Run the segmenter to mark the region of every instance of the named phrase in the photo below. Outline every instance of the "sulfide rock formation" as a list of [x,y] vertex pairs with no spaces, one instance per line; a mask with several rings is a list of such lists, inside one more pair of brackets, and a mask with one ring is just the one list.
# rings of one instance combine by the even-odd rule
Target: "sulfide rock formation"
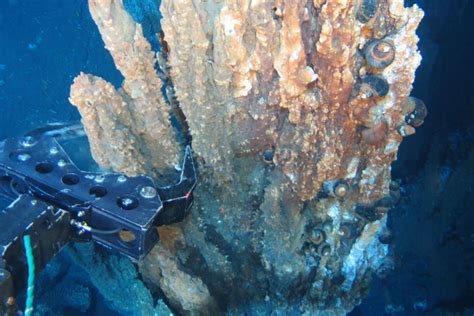
[[129,174],[147,173],[161,183],[172,173],[187,140],[191,143],[200,170],[193,210],[183,223],[160,229],[161,241],[139,267],[149,287],[160,287],[175,310],[187,314],[262,312],[275,311],[338,316],[350,311],[368,289],[372,273],[383,274],[390,266],[386,214],[398,199],[398,184],[391,180],[390,168],[403,137],[413,134],[422,123],[427,113],[423,102],[410,96],[416,69],[421,61],[415,31],[424,14],[416,5],[405,9],[403,0],[284,0],[266,1],[227,0],[218,2],[179,0],[162,0],[160,7],[162,17],[161,50],[155,54],[143,35],[141,26],[128,15],[121,0],[88,0],[91,14],[117,67],[125,79],[119,90],[100,78],[81,73],[72,84],[70,102],[80,110],[94,157],[100,166]]

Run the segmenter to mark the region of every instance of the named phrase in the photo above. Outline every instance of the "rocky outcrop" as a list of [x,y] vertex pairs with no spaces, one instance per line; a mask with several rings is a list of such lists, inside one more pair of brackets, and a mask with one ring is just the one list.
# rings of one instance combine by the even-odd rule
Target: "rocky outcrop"
[[[138,25],[126,14],[121,1],[89,0],[91,13],[117,66],[125,78],[122,88],[117,90],[100,78],[81,74],[71,88],[71,102],[79,108],[92,146],[93,155],[101,166],[132,174],[144,172],[158,179],[175,163],[181,145],[188,135],[199,164],[200,180],[195,192],[195,204],[189,217],[175,228],[160,232],[163,240],[140,266],[145,279],[161,288],[176,308],[189,314],[212,310],[242,311],[245,306],[266,302],[271,309],[323,315],[341,314],[353,308],[367,289],[371,273],[387,269],[388,246],[384,241],[386,214],[398,197],[398,185],[391,181],[390,168],[403,137],[412,134],[426,115],[424,103],[409,98],[416,69],[421,61],[415,31],[424,13],[416,5],[405,9],[403,0],[265,1],[230,0],[219,2],[180,0],[163,0],[161,6],[163,35],[159,37],[163,48],[155,58]],[[162,83],[155,70],[156,59],[161,61]],[[170,124],[169,112],[176,123]]]

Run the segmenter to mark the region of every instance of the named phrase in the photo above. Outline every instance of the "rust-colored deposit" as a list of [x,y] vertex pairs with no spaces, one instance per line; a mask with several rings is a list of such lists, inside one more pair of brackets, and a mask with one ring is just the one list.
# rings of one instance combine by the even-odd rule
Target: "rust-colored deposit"
[[[189,217],[150,254],[141,267],[149,282],[158,285],[176,308],[186,313],[215,309],[241,311],[238,304],[250,298],[262,302],[270,300],[281,310],[292,311],[289,301],[297,296],[302,312],[336,315],[349,311],[363,294],[372,273],[385,267],[389,247],[379,241],[378,236],[386,233],[386,215],[397,193],[389,171],[403,137],[413,134],[426,117],[426,108],[420,100],[409,97],[417,68],[421,61],[415,31],[424,13],[416,5],[405,9],[403,0],[259,0],[229,0],[214,2],[195,0],[161,0],[161,33],[156,33],[164,49],[155,55],[142,33],[142,28],[126,13],[121,0],[89,0],[90,10],[107,48],[125,79],[120,90],[92,75],[80,74],[72,84],[70,102],[79,108],[97,162],[103,167],[131,174],[146,173],[158,179],[176,165],[186,140],[190,135],[200,174],[195,204]],[[188,283],[197,298],[184,291]],[[157,76],[156,65],[167,78]],[[169,123],[174,117],[181,127]]]

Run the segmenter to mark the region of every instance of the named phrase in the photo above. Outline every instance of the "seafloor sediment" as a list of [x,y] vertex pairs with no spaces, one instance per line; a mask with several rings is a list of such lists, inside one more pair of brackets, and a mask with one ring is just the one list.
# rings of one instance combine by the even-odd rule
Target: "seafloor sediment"
[[389,267],[386,221],[387,213],[399,196],[398,183],[391,181],[390,168],[403,137],[413,134],[426,115],[426,109],[420,100],[410,97],[415,71],[421,61],[415,31],[424,13],[416,6],[404,8],[404,0],[266,1],[226,1],[215,3],[181,0],[161,2],[161,51],[155,56],[139,25],[126,12],[121,1],[89,0],[89,7],[107,48],[125,79],[119,90],[100,78],[83,73],[74,80],[70,101],[80,110],[94,157],[100,166],[130,174],[147,173],[160,182],[174,168],[185,143],[190,142],[196,155],[200,180],[195,192],[195,204],[189,217],[181,224],[160,228],[161,241],[140,266],[143,277],[152,286],[158,286],[174,309],[186,313],[239,312],[243,304],[270,302],[276,310],[326,315],[350,311],[366,292],[373,272],[382,272]]

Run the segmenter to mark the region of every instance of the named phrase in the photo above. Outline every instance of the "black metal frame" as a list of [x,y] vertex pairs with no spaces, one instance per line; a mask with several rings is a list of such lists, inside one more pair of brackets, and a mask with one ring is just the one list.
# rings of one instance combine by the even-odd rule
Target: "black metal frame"
[[164,187],[155,187],[151,178],[142,175],[130,177],[117,173],[103,173],[85,172],[78,169],[54,137],[45,134],[7,139],[0,143],[0,196],[12,202],[9,206],[0,212],[0,311],[7,305],[7,300],[20,289],[26,279],[26,262],[22,245],[22,235],[31,235],[36,263],[39,271],[68,241],[87,241],[92,240],[108,248],[137,260],[143,259],[159,239],[156,227],[182,221],[191,208],[193,201],[193,193],[196,183],[196,172],[190,147],[186,146],[179,183]]

